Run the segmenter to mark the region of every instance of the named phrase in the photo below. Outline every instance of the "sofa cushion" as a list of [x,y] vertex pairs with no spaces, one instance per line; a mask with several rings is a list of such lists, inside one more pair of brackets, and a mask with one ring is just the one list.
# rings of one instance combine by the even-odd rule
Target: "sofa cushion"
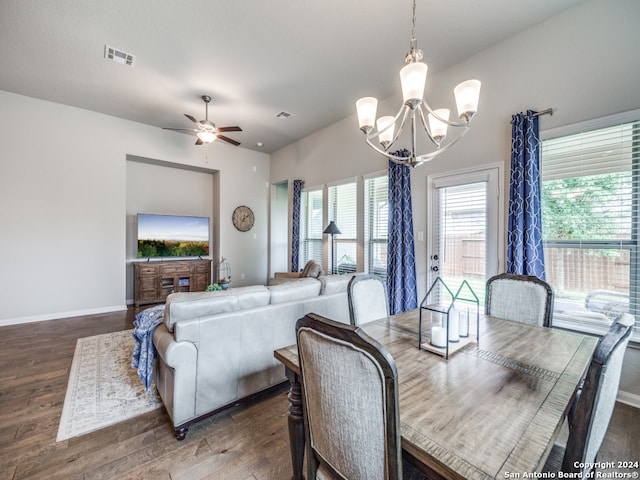
[[227,290],[228,293],[231,290],[233,294],[237,295],[239,309],[242,310],[254,308],[268,305],[270,302],[270,292],[265,286],[259,285],[252,285],[254,286],[239,287]]
[[271,294],[271,304],[276,304],[300,300],[319,295],[321,284],[319,281],[313,278],[302,278],[284,283],[267,287]]
[[196,318],[268,305],[270,300],[270,292],[265,286],[256,285],[209,292],[186,292],[170,294],[167,298],[164,317],[163,321],[167,329],[172,333],[174,324],[180,320]]
[[318,277],[322,285],[320,293],[322,295],[328,295],[336,293],[346,292],[348,287],[349,282],[354,275],[352,274],[344,274],[340,275],[330,275]]

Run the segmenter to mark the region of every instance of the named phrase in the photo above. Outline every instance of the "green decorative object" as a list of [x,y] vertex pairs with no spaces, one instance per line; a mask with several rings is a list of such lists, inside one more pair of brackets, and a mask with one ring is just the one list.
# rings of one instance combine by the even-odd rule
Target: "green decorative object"
[[211,292],[209,291],[214,291],[223,290],[223,288],[220,284],[216,283],[215,283],[207,286],[206,291]]

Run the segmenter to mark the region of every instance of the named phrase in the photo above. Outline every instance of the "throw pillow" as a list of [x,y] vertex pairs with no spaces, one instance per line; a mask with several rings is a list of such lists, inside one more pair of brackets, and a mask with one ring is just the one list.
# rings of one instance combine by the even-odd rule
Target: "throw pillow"
[[322,267],[317,261],[313,260],[309,260],[305,266],[303,270],[300,275],[302,277],[306,277],[317,278],[321,275],[322,271]]

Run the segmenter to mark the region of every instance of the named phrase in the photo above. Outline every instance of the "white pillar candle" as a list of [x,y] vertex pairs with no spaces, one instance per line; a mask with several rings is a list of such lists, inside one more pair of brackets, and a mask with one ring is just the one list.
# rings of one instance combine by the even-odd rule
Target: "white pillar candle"
[[446,329],[443,327],[437,327],[433,326],[431,332],[431,344],[437,347],[442,347],[442,348],[446,347]]
[[459,315],[457,310],[453,309],[449,312],[448,321],[449,325],[448,332],[449,338],[447,339],[451,342],[458,342],[460,338],[459,335]]
[[467,309],[466,312],[462,311],[459,312],[459,333],[460,337],[469,337],[469,309]]

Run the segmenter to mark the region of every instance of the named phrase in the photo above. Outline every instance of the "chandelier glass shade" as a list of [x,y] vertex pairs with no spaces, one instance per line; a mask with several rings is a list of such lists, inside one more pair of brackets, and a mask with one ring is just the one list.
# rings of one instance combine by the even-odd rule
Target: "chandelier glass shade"
[[[423,57],[422,51],[418,49],[415,34],[416,2],[413,0],[413,26],[410,50],[405,57],[406,64],[400,71],[400,76],[403,99],[403,103],[395,116],[382,116],[376,120],[378,100],[373,97],[363,97],[356,102],[356,106],[360,130],[365,134],[367,145],[396,163],[410,165],[414,167],[432,159],[447,150],[467,133],[470,127],[470,122],[477,112],[481,82],[477,80],[467,80],[454,87],[454,93],[458,114],[460,121],[450,121],[450,109],[432,109],[424,97],[428,66],[421,61]],[[407,124],[407,120],[411,129],[410,136],[411,140],[410,157],[397,156],[390,151]],[[418,153],[418,131],[424,131],[429,141],[429,150],[423,153]],[[452,139],[446,138],[450,126],[457,129],[459,133]]]

